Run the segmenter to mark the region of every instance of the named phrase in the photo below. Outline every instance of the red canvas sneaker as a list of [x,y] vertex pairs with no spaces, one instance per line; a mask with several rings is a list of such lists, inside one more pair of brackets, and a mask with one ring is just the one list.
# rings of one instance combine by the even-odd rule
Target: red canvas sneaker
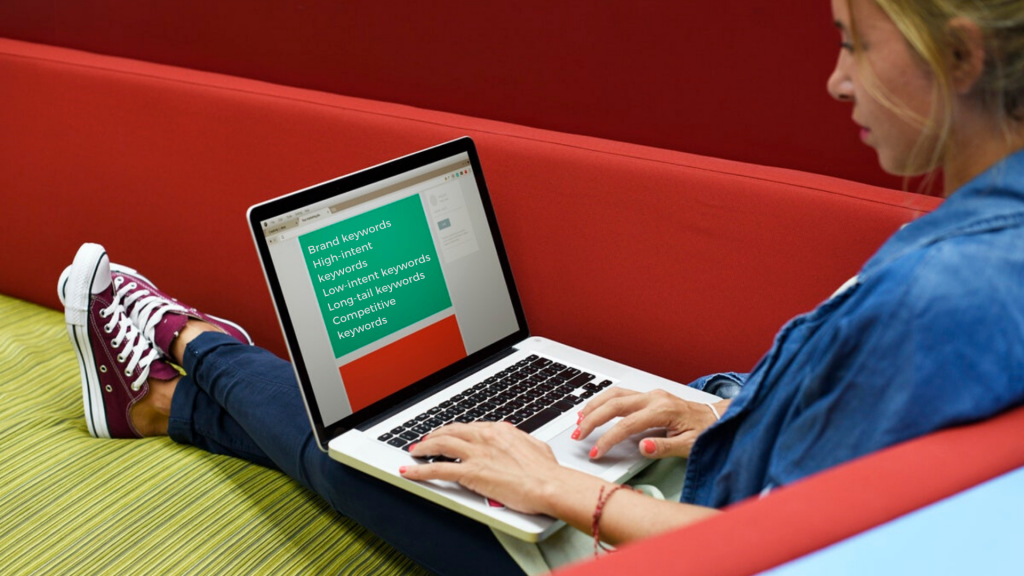
[[90,435],[100,438],[133,438],[142,436],[131,422],[130,411],[149,391],[148,377],[169,381],[179,373],[161,358],[161,354],[131,321],[120,302],[121,297],[114,292],[109,259],[103,247],[96,244],[84,244],[77,253],[74,262],[62,275],[58,285],[58,293],[64,305],[69,337],[76,354],[81,374],[85,415]]

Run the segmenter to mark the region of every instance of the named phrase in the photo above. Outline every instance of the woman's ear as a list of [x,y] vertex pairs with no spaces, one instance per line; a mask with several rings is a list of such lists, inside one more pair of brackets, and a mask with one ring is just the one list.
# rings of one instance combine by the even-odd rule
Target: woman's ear
[[964,17],[954,17],[947,25],[949,58],[953,87],[957,93],[964,95],[970,92],[984,72],[986,56],[984,38],[980,29],[976,23]]

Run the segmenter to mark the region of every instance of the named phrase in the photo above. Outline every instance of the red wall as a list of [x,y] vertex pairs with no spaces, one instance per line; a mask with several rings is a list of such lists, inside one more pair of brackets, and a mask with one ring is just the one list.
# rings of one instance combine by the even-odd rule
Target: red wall
[[756,163],[799,169],[899,188],[901,180],[883,175],[872,152],[859,142],[848,106],[831,101],[824,88],[839,47],[827,0],[802,0],[693,2],[673,0],[520,0],[513,2],[470,0],[431,2],[308,0],[177,0],[173,2],[139,2],[131,0],[4,0],[0,5],[0,36],[231,74],[285,84]]

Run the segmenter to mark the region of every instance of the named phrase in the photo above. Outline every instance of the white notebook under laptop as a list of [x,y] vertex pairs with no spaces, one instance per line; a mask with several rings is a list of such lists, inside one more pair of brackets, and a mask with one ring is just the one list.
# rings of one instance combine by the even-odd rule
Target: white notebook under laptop
[[332,458],[526,541],[539,541],[561,525],[552,518],[514,512],[449,482],[412,482],[399,476],[399,467],[419,462],[407,453],[408,446],[443,424],[481,420],[508,421],[549,443],[560,463],[621,483],[650,463],[637,452],[639,436],[622,443],[595,462],[587,457],[592,443],[568,439],[585,400],[612,385],[643,391],[662,388],[691,401],[714,402],[716,397],[529,333],[472,140],[462,138],[251,207],[247,216],[282,327],[315,436]]

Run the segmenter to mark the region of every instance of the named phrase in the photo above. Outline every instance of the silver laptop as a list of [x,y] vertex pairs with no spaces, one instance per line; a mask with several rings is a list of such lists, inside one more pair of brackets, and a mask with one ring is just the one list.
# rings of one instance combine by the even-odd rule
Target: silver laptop
[[638,453],[639,436],[622,443],[594,462],[587,456],[593,441],[570,440],[579,411],[588,398],[613,385],[643,391],[662,388],[690,401],[713,402],[718,398],[529,333],[473,142],[464,137],[249,208],[248,219],[274,301],[315,436],[331,458],[526,541],[539,541],[561,526],[552,518],[515,512],[449,482],[410,482],[397,473],[401,466],[423,462],[408,455],[407,447],[438,427],[452,422],[509,421],[550,445],[560,463],[618,483],[636,474],[649,462]]

